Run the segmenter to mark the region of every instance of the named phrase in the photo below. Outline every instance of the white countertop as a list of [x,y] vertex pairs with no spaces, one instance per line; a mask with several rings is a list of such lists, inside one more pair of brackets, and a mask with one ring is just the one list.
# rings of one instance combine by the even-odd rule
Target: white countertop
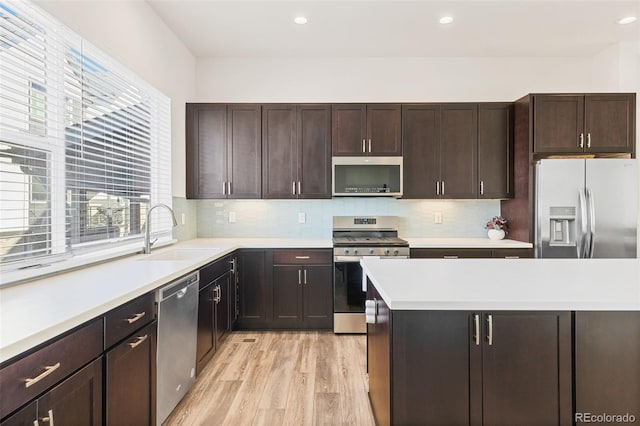
[[390,260],[366,258],[361,261],[364,272],[372,282],[390,309],[403,310],[560,310],[564,311],[597,310],[640,310],[640,259],[424,259]]
[[[329,248],[333,245],[331,239],[254,239],[196,239],[155,250],[149,255],[136,255],[45,278],[0,289],[0,363],[5,361],[25,351],[135,298],[167,283],[237,249],[244,248]],[[169,256],[169,260],[149,260],[155,257]],[[174,261],[170,259],[175,251],[180,251]]]
[[411,248],[487,248],[491,249],[508,248],[531,248],[534,246],[530,243],[507,239],[497,240],[492,240],[488,238],[417,238],[409,237],[404,239],[408,241]]

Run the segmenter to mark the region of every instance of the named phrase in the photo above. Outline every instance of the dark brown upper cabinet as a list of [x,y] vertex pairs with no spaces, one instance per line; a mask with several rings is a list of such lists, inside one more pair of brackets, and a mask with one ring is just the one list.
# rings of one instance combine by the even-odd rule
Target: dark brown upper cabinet
[[533,152],[543,154],[600,153],[634,153],[635,143],[635,94],[631,93],[609,94],[533,95]]
[[478,105],[478,177],[479,185],[478,198],[489,199],[505,199],[513,196],[513,132],[514,108],[513,103],[487,103]]
[[419,105],[403,105],[402,110],[403,171],[403,198],[410,199],[433,198],[437,196],[436,186],[439,180],[440,114],[440,105],[421,104]]
[[404,198],[476,198],[478,193],[477,182],[477,144],[478,108],[476,104],[446,104],[434,105],[425,104],[421,105],[403,105]]
[[332,107],[332,151],[334,156],[361,156],[365,155],[386,156],[397,156],[402,155],[401,128],[401,105],[397,104],[337,104]]
[[331,120],[330,105],[301,105],[273,104],[263,106],[263,137],[263,198],[269,199],[314,198],[331,198]]
[[227,198],[242,199],[261,198],[261,136],[260,127],[261,113],[260,105],[248,104],[227,105],[223,104],[186,104],[186,134],[187,198]]

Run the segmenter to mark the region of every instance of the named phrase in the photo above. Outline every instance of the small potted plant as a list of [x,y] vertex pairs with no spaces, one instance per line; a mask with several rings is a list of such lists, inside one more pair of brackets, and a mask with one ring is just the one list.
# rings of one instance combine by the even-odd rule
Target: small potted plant
[[494,216],[491,220],[486,223],[485,228],[488,229],[488,237],[493,240],[498,240],[503,239],[508,232],[508,227],[507,220],[501,216]]

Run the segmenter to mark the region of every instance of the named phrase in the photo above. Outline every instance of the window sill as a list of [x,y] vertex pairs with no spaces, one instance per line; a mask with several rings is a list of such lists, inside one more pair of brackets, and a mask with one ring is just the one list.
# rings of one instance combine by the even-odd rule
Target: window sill
[[[21,284],[29,281],[84,268],[97,264],[112,261],[124,257],[142,253],[141,242],[137,242],[101,251],[77,255],[67,259],[49,263],[43,260],[44,264],[39,267],[24,269],[1,270],[0,279],[0,288]],[[170,245],[176,243],[178,240],[167,237],[159,240],[153,245],[153,249]]]

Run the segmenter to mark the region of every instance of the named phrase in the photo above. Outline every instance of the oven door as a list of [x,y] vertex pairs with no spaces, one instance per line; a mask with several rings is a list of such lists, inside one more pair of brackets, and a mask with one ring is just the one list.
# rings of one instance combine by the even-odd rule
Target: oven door
[[362,270],[360,264],[361,256],[334,256],[334,333],[366,333],[366,327],[364,315],[364,306],[366,297],[366,293],[362,291]]

